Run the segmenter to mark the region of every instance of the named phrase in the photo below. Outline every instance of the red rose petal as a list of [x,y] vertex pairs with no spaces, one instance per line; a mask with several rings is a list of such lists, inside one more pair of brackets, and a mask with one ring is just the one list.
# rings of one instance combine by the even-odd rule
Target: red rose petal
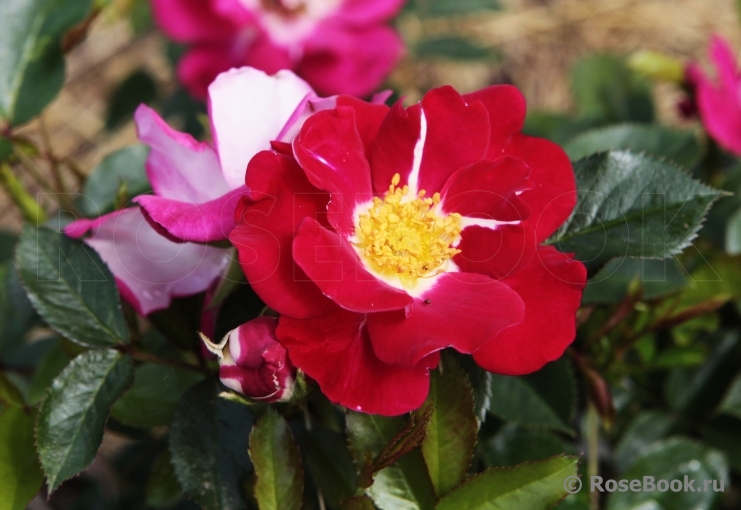
[[445,86],[428,92],[420,102],[426,123],[426,129],[419,176],[418,190],[425,190],[429,196],[441,190],[451,175],[457,170],[484,158],[489,144],[490,135],[489,116],[483,104],[476,102],[469,105],[451,86]]
[[372,196],[370,173],[370,167],[365,155],[365,147],[356,126],[355,110],[347,106],[339,106],[335,109],[322,111],[310,117],[305,123],[299,135],[294,141],[294,154],[312,184],[318,188],[327,191],[332,195],[328,207],[330,223],[344,236],[352,235],[354,231],[353,211],[355,203],[368,201]]
[[506,285],[482,275],[470,273],[444,273],[432,289],[414,301],[411,310],[407,315],[403,310],[368,315],[368,327],[374,350],[380,359],[388,363],[414,367],[422,358],[447,347],[452,347],[463,353],[472,353],[491,340],[502,330],[521,321],[524,314],[524,306],[519,296]]
[[534,228],[525,222],[514,225],[500,225],[495,229],[475,225],[467,227],[462,231],[460,243],[455,247],[462,252],[454,257],[454,261],[461,271],[486,275],[494,279],[500,279],[519,270],[530,262],[537,250]]
[[518,293],[525,303],[525,317],[523,322],[503,331],[493,340],[474,353],[474,359],[483,368],[492,372],[509,375],[520,375],[534,372],[549,362],[558,359],[575,337],[576,331],[575,317],[586,281],[586,269],[581,263],[549,246],[539,248],[538,253],[526,268],[502,280]]
[[389,365],[378,359],[373,350],[364,324],[365,316],[337,308],[333,313],[307,320],[297,320],[284,316],[280,318],[277,333],[278,339],[288,350],[291,361],[319,384],[323,393],[332,401],[358,411],[389,416],[399,415],[418,408],[426,398],[429,388],[429,368],[436,366],[439,361],[439,354],[432,354],[411,368]]
[[298,233],[293,242],[293,256],[297,263],[322,291],[326,295],[343,308],[357,312],[373,312],[403,309],[414,300],[405,292],[395,288],[379,280],[365,269],[357,254],[350,244],[335,233],[323,227],[313,219],[307,218],[301,223]]
[[506,157],[496,161],[482,160],[460,169],[449,178],[441,193],[442,208],[446,213],[457,212],[464,216],[502,221],[522,221],[530,217],[530,208],[516,193],[533,188],[533,183],[527,179],[531,171],[522,160]]
[[236,216],[236,226],[229,236],[229,240],[238,250],[240,263],[250,284],[265,303],[280,313],[302,318],[310,317],[325,313],[334,306],[296,264],[292,256],[292,242],[299,223],[307,216],[321,217],[328,199],[328,195],[312,186],[293,158],[279,155],[269,151],[263,151],[255,156],[248,166],[247,183],[251,190],[251,200],[243,199],[237,207]]

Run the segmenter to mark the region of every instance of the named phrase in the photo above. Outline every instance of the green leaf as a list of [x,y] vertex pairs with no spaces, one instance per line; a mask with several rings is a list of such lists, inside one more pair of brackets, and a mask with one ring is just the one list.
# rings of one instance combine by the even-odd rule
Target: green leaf
[[128,343],[129,336],[113,275],[94,250],[61,234],[46,228],[35,229],[26,225],[17,249],[16,264],[23,284],[34,307],[49,325],[61,334],[73,341],[89,347],[101,347]]
[[34,405],[42,400],[53,380],[59,375],[69,362],[69,358],[62,347],[60,341],[55,341],[45,354],[34,373],[29,390],[29,403]]
[[735,379],[726,393],[719,407],[719,412],[733,416],[737,418],[741,419],[741,374]]
[[0,415],[0,495],[0,510],[23,510],[33,497],[37,494],[43,483],[43,474],[39,465],[34,445],[33,428],[33,417],[22,410],[14,407],[7,407]]
[[549,242],[556,245],[561,251],[576,253],[576,257],[590,268],[598,268],[614,257],[625,256],[663,258],[679,253],[692,242],[701,226],[702,220],[712,204],[722,193],[692,179],[676,166],[641,155],[623,151],[611,151],[584,158],[574,164],[578,194],[577,204],[571,216]]
[[722,415],[712,420],[709,424],[701,426],[701,434],[704,442],[708,445],[724,453],[731,467],[737,474],[741,474],[741,421],[726,415]]
[[213,381],[207,380],[190,388],[182,397],[176,408],[170,433],[170,449],[177,477],[186,494],[206,510],[239,510],[245,508],[244,479],[251,466],[247,453],[249,431],[252,425],[252,415],[247,407],[217,397],[219,386]]
[[456,0],[417,0],[418,8],[422,15],[433,16],[454,16],[474,14],[483,11],[492,11],[501,10],[501,5],[499,0],[468,0],[464,1]]
[[102,441],[105,424],[110,407],[131,383],[133,368],[131,359],[112,349],[85,352],[73,360],[55,380],[40,407],[36,431],[38,451],[51,494],[63,481],[85,469],[93,460]]
[[534,374],[519,377],[492,375],[492,399],[490,412],[504,420],[524,426],[556,430],[572,434],[570,423],[573,415],[576,397],[575,381],[568,359],[564,357],[556,362],[550,363]]
[[676,369],[671,372],[666,382],[665,390],[667,403],[674,410],[696,419],[712,412],[719,403],[727,389],[734,379],[741,361],[741,344],[736,334],[728,334],[714,339],[716,347],[707,361],[701,367],[694,369]]
[[133,72],[120,83],[114,91],[109,101],[105,127],[109,130],[113,130],[131,120],[135,111],[140,104],[149,104],[157,97],[157,83],[147,70],[140,69]]
[[250,435],[250,457],[254,466],[257,479],[254,491],[260,510],[297,510],[301,507],[303,490],[303,471],[300,454],[287,423],[277,412],[268,406],[265,413],[256,424]]
[[495,59],[499,58],[498,54],[490,49],[482,47],[470,40],[456,36],[444,37],[424,40],[419,43],[416,48],[417,55],[422,58],[443,58],[455,60],[480,60]]
[[677,425],[676,420],[668,414],[658,411],[645,411],[635,417],[623,434],[621,439],[614,451],[615,463],[619,472],[623,472],[628,469],[633,462],[650,448],[652,444],[667,437]]
[[552,507],[566,495],[564,487],[566,479],[577,474],[578,459],[574,457],[559,456],[544,461],[524,464],[509,468],[491,468],[472,478],[439,501],[436,510],[508,510],[513,509],[546,510]]
[[526,117],[524,126],[522,130],[524,134],[548,139],[560,145],[564,145],[580,133],[601,124],[598,120],[586,118],[575,118],[560,113],[556,113],[540,111],[529,111]]
[[582,298],[582,304],[614,304],[622,302],[628,295],[629,290],[632,284],[639,283],[643,292],[642,296],[643,300],[653,300],[679,291],[688,284],[686,273],[674,258],[658,260],[654,259],[641,259],[626,257],[619,257],[610,261],[594,276],[589,280]]
[[491,390],[492,374],[484,370],[476,364],[471,356],[460,354],[454,351],[448,353],[454,358],[467,374],[473,392],[474,400],[474,413],[477,419],[479,425],[484,421],[491,404],[492,388]]
[[6,138],[0,137],[0,162],[2,162],[13,154],[13,149],[12,142]]
[[61,88],[64,80],[64,61],[61,49],[61,40],[67,30],[84,19],[91,8],[92,0],[13,0],[0,3],[0,67],[3,71],[0,75],[0,117],[15,125],[24,123],[40,112],[56,95]]
[[25,408],[25,403],[23,397],[18,389],[8,378],[4,373],[0,372],[0,404],[3,404],[20,408]]
[[203,379],[202,375],[181,369],[150,363],[143,363],[136,368],[133,386],[112,406],[111,415],[118,421],[128,426],[147,428],[169,424],[178,401],[188,388]]
[[741,208],[729,218],[726,225],[725,240],[725,246],[726,252],[730,255],[737,255],[741,254]]
[[331,507],[340,507],[342,501],[352,497],[355,493],[357,485],[357,475],[344,438],[332,431],[322,427],[313,426],[307,433],[302,444],[302,451],[305,456],[306,466],[315,484]]
[[[682,481],[684,486],[684,480],[693,481],[696,492],[682,490],[678,492],[669,491],[614,492],[608,497],[607,510],[620,510],[637,509],[651,500],[661,510],[684,510],[697,508],[710,509],[720,494],[713,491],[711,487],[704,484],[705,480],[724,480],[726,486],[729,482],[727,462],[722,454],[698,443],[684,438],[671,438],[665,441],[657,443],[634,463],[632,467],[623,474],[622,479],[643,481],[645,476],[653,476],[656,482],[663,480],[669,481],[678,480]],[[702,488],[702,493],[696,490]]]
[[575,448],[555,434],[545,431],[529,430],[511,423],[503,426],[501,430],[483,445],[483,457],[487,467],[510,467],[525,462],[537,461],[561,454],[576,454]]
[[602,123],[633,122],[649,123],[653,121],[654,115],[650,85],[630,70],[623,59],[614,55],[589,55],[577,63],[572,70],[572,93],[581,116],[599,119]]
[[183,497],[182,491],[179,484],[172,465],[171,456],[169,451],[165,451],[157,457],[152,466],[146,492],[146,502],[148,506],[156,508],[168,508],[172,506]]
[[[414,450],[399,459],[394,465],[383,469],[374,475],[375,481],[367,492],[377,506],[383,510],[421,510],[434,508],[435,494],[422,454],[419,450]],[[349,411],[347,415],[348,440],[351,452],[357,466],[363,466],[368,452],[373,457],[377,456],[384,448],[405,426],[404,418],[392,418]]]
[[590,131],[581,134],[568,142],[563,148],[574,162],[575,161],[598,152],[619,149],[629,150],[636,153],[644,152],[658,159],[665,158],[687,169],[692,169],[698,164],[704,152],[693,131],[688,130],[682,131],[674,130],[658,125],[620,124]]
[[416,413],[422,415],[428,408],[432,408],[432,414],[427,426],[427,433],[421,444],[421,450],[436,493],[441,498],[464,480],[470,466],[476,441],[478,428],[474,411],[473,393],[466,373],[456,362],[454,358],[446,356],[441,363],[442,375],[439,370],[434,370],[431,375],[429,395],[423,405]]
[[119,194],[121,190],[125,191],[124,203],[135,196],[149,192],[151,188],[145,170],[145,163],[149,150],[147,146],[140,144],[121,149],[106,156],[87,179],[83,191],[84,197],[78,201],[78,205],[85,214],[92,217],[96,217],[114,210],[119,200]]

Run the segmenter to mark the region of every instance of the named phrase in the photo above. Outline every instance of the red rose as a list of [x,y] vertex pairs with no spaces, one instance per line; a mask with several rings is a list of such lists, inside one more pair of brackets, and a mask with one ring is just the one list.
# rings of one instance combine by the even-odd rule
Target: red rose
[[229,332],[219,344],[213,344],[204,336],[205,346],[219,358],[219,377],[222,383],[229,388],[255,400],[270,402],[286,401],[291,398],[296,378],[296,370],[287,357],[285,348],[277,341],[275,335],[277,320],[272,317],[258,317]]
[[274,150],[257,153],[248,166],[246,182],[251,191],[237,209],[237,226],[229,238],[239,251],[240,262],[253,288],[268,305],[282,314],[276,334],[294,364],[316,380],[328,398],[347,407],[371,413],[397,415],[419,407],[428,392],[428,369],[437,365],[440,350],[449,347],[471,355],[484,369],[503,374],[525,374],[559,357],[575,335],[575,314],[587,276],[583,264],[549,246],[537,246],[557,229],[570,214],[576,199],[574,175],[567,155],[554,143],[522,135],[525,101],[513,86],[496,86],[462,96],[449,87],[433,90],[413,107],[374,105],[341,96],[336,108],[310,116],[292,145],[274,143]]

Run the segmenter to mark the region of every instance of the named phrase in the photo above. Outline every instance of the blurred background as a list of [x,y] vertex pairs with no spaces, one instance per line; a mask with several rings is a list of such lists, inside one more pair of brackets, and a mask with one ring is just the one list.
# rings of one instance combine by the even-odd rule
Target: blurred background
[[[608,54],[625,57],[639,50],[655,50],[680,59],[704,62],[708,40],[712,34],[721,34],[735,47],[741,46],[736,0],[411,0],[395,22],[407,44],[407,55],[387,81],[387,87],[415,102],[428,89],[449,83],[462,93],[497,83],[511,83],[520,88],[528,102],[530,131],[543,136],[542,127],[557,118],[550,114],[580,115],[580,105],[574,101],[574,81],[600,80],[593,68],[595,55]],[[59,160],[70,158],[80,172],[88,174],[111,152],[137,142],[131,115],[140,102],[154,105],[174,127],[202,135],[202,105],[192,100],[176,83],[173,68],[183,48],[165,39],[153,26],[147,0],[101,0],[94,14],[65,41],[68,59],[67,76],[63,90],[41,117],[17,132],[36,141],[54,140],[50,149]],[[646,84],[653,98],[655,118],[662,124],[691,126],[694,121],[683,119],[676,107],[683,94],[677,85],[669,83]],[[19,230],[22,217],[4,194],[0,194],[0,228]],[[60,176],[69,192],[79,189],[75,172],[67,171]],[[603,81],[617,82],[612,61],[603,70]],[[26,175],[25,183],[31,190],[44,191]],[[37,170],[46,177],[50,171],[42,162]],[[632,80],[626,67],[623,80]],[[586,61],[589,72],[579,71]]]

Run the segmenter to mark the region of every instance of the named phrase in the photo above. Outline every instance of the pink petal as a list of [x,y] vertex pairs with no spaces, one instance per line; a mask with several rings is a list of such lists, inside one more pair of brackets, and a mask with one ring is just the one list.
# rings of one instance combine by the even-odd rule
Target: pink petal
[[404,47],[400,36],[391,28],[384,26],[378,26],[362,30],[349,29],[335,25],[330,18],[325,23],[321,23],[304,44],[304,55],[296,71],[315,87],[316,91],[322,95],[345,94],[364,97],[378,89],[401,57]]
[[276,139],[299,105],[307,95],[313,95],[312,88],[290,71],[282,71],[273,76],[269,76],[263,72],[256,69],[245,67],[228,71],[219,75],[209,88],[209,109],[212,126],[212,134],[225,179],[232,190],[244,184],[247,165],[250,160],[257,152],[270,148],[270,141]]
[[576,314],[586,280],[586,270],[582,263],[573,260],[572,256],[561,253],[552,247],[541,247],[529,265],[518,272],[502,280],[520,295],[525,304],[525,317],[521,323],[503,331],[490,342],[474,353],[474,359],[483,368],[492,372],[508,375],[522,375],[536,371],[549,362],[558,359],[576,336]]
[[145,105],[140,105],[135,114],[135,119],[140,140],[151,148],[146,164],[147,174],[153,189],[158,196],[169,199],[197,203],[207,202],[228,192],[229,188],[223,178],[218,160],[212,148],[206,144],[195,141],[190,135],[173,130],[155,111]]
[[80,236],[88,229],[92,235],[84,241],[96,250],[118,281],[122,283],[126,290],[123,294],[142,316],[168,307],[172,297],[195,294],[206,290],[216,277],[228,258],[228,250],[190,243],[174,243],[157,233],[146,220],[138,208],[131,208],[115,212],[94,220],[80,220],[67,227],[66,232],[70,235]]
[[517,293],[505,284],[475,273],[443,273],[431,289],[415,300],[409,312],[402,310],[368,315],[368,328],[374,351],[381,360],[392,365],[414,366],[427,356],[447,347],[452,347],[462,353],[472,353],[497,336],[502,330],[520,322],[525,314],[524,305]]
[[398,13],[405,3],[405,0],[345,0],[334,16],[341,19],[341,22],[359,26],[366,26],[383,22],[392,18]]
[[301,224],[293,243],[293,255],[297,263],[325,294],[343,308],[358,312],[384,311],[402,309],[411,304],[412,299],[408,294],[381,281],[367,271],[360,260],[358,255],[349,243],[333,232],[323,227],[314,219],[306,218]]
[[221,15],[214,7],[214,0],[152,0],[151,5],[153,18],[160,29],[164,31],[171,39],[181,43],[225,40],[235,35],[240,26],[229,17]]
[[429,388],[429,368],[438,365],[440,355],[434,354],[410,368],[385,364],[375,355],[364,324],[365,316],[337,308],[334,312],[314,319],[298,320],[285,316],[280,317],[277,333],[278,339],[288,350],[291,361],[319,384],[322,391],[331,401],[357,411],[390,416],[399,415],[420,407],[427,395]]
[[141,206],[147,216],[163,228],[172,236],[180,240],[203,243],[225,240],[233,229],[235,225],[235,209],[240,198],[248,192],[246,187],[242,186],[218,198],[202,204],[196,204],[166,199],[152,195],[141,195],[132,200]]
[[206,43],[194,46],[187,50],[178,62],[177,73],[178,79],[192,96],[203,101],[207,100],[209,86],[219,74],[237,65],[239,61],[233,56],[232,40],[220,43]]

